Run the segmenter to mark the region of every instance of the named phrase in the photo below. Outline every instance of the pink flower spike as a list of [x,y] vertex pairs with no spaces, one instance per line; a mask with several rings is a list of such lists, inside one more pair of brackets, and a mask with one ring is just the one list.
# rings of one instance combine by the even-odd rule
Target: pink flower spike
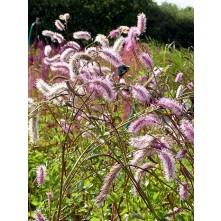
[[137,27],[131,27],[128,34],[127,38],[125,40],[125,46],[127,51],[129,51],[136,50],[137,48],[137,46],[136,39],[139,34],[139,31]]
[[94,201],[99,205],[101,205],[101,204],[106,198],[108,193],[109,193],[111,186],[112,183],[116,178],[119,172],[120,172],[121,166],[122,165],[118,164],[114,166],[113,166],[106,177],[103,183],[103,185],[98,196],[96,197]]
[[138,13],[137,19],[138,17],[137,24],[137,28],[140,34],[145,32],[146,30],[146,15],[143,13],[139,14]]
[[185,148],[181,150],[177,153],[177,154],[175,158],[180,161],[181,160],[185,158],[187,153],[187,149]]
[[58,29],[61,31],[63,31],[65,28],[63,24],[58,20],[56,20],[55,23],[55,25],[57,28]]
[[122,59],[119,54],[114,51],[112,50],[114,49],[106,48],[102,48],[102,49],[99,54],[99,56],[103,58],[105,60],[109,62],[115,66],[116,67],[117,67],[123,64],[122,61]]
[[140,54],[139,57],[141,61],[145,66],[145,67],[150,68],[154,67],[153,66],[153,62],[151,58],[148,54],[143,52],[143,53]]
[[159,139],[155,138],[151,144],[151,147],[162,150],[162,149],[167,148],[168,149],[170,147],[168,143],[165,139],[166,138],[162,137]]
[[181,72],[179,73],[178,73],[176,77],[174,82],[180,82],[182,79],[183,73]]
[[138,99],[140,101],[145,102],[149,102],[150,100],[150,95],[146,88],[143,86],[137,83],[136,82],[135,86],[132,87],[132,93],[133,97]]
[[179,191],[180,200],[183,201],[184,201],[188,198],[189,194],[189,191],[187,182],[183,182],[180,186]]
[[76,50],[72,48],[68,48],[64,51],[63,52],[60,57],[60,60],[63,62],[69,62],[70,57],[76,52]]
[[182,132],[187,139],[192,142],[194,141],[194,127],[192,123],[188,120],[187,119],[183,119],[182,121],[181,119],[180,127]]
[[161,123],[161,121],[156,115],[152,114],[147,114],[149,115],[145,115],[133,121],[130,125],[128,129],[129,132],[137,134],[135,133],[137,133],[145,126],[156,126],[156,125]]
[[57,43],[61,43],[65,40],[64,39],[63,35],[62,35],[58,33],[54,33],[53,38],[52,36],[52,41],[56,40],[59,42]]
[[119,32],[117,28],[116,30],[112,30],[109,34],[109,36],[111,39],[114,38],[119,35]]
[[42,30],[42,35],[45,36],[52,38],[54,34],[54,32],[48,30],[44,30],[43,32]]
[[39,186],[43,185],[45,183],[46,173],[46,166],[44,165],[39,165],[36,169],[36,174],[37,174],[36,178],[38,185]]
[[82,39],[87,40],[91,39],[91,34],[89,32],[83,31],[77,31],[79,32],[74,32],[73,35],[74,38],[77,39]]
[[138,137],[131,138],[129,144],[130,142],[130,145],[136,148],[140,149],[148,147],[150,145],[154,138],[151,136],[147,134],[146,135]]
[[[136,181],[139,185],[141,185],[142,179],[146,172],[151,169],[154,168],[154,165],[147,163],[143,164],[139,169],[137,169],[134,177]],[[138,195],[138,192],[135,186],[134,185],[132,191],[134,195]]]
[[159,154],[160,155],[158,155],[161,160],[163,164],[163,168],[166,180],[170,181],[175,179],[175,160],[173,156],[170,152],[166,150],[162,150]]
[[169,98],[166,98],[164,97],[160,99],[157,104],[160,106],[162,106],[164,108],[168,109],[174,114],[178,116],[182,114],[183,110],[182,105],[181,105],[177,102],[176,101]]
[[35,221],[46,221],[46,218],[39,212],[41,211],[36,210],[35,213],[34,217]]
[[92,92],[94,89],[99,95],[103,96],[105,100],[109,101],[113,101],[116,97],[116,93],[112,84],[111,81],[110,81],[106,79],[102,79],[97,77],[98,78],[94,78],[91,82],[89,86]]

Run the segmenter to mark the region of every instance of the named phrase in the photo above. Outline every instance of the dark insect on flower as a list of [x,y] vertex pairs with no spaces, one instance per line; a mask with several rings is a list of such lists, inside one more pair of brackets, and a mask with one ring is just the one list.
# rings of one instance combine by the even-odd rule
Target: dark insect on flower
[[117,70],[117,75],[121,78],[130,68],[130,66],[127,66],[123,64],[124,65],[120,65]]

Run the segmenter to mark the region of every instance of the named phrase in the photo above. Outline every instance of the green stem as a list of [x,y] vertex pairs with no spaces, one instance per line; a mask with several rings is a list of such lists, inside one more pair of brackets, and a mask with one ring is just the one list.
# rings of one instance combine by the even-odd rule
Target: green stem
[[35,21],[34,23],[33,22],[30,28],[28,39],[28,45],[30,46],[31,37],[32,33],[33,27],[35,25]]

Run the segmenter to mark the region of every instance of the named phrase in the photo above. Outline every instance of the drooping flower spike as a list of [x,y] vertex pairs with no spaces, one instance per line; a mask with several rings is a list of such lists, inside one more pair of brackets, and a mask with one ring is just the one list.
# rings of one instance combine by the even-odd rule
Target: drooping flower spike
[[73,35],[74,38],[77,39],[82,39],[87,40],[91,39],[91,34],[89,32],[83,31],[77,31],[79,32],[74,32]]

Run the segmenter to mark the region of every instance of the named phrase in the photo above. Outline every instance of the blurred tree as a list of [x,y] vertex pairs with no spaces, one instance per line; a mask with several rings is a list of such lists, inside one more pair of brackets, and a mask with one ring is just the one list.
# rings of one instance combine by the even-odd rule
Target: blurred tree
[[[193,8],[189,7],[182,9],[178,9],[176,5],[165,3],[160,6],[150,0],[92,0],[29,0],[28,9],[28,24],[29,28],[38,16],[40,19],[40,24],[38,28],[39,33],[45,29],[59,32],[54,25],[54,21],[59,18],[59,14],[69,13],[71,17],[69,21],[69,30],[74,32],[75,31],[83,30],[91,32],[91,33],[94,38],[96,34],[100,33],[108,35],[109,31],[116,28],[121,25],[135,26],[134,19],[141,12],[145,13],[147,17],[147,27],[146,36],[153,38],[156,40],[166,43],[170,43],[175,40],[178,45],[185,47],[193,45],[194,15]],[[36,36],[32,35],[32,40]]]

